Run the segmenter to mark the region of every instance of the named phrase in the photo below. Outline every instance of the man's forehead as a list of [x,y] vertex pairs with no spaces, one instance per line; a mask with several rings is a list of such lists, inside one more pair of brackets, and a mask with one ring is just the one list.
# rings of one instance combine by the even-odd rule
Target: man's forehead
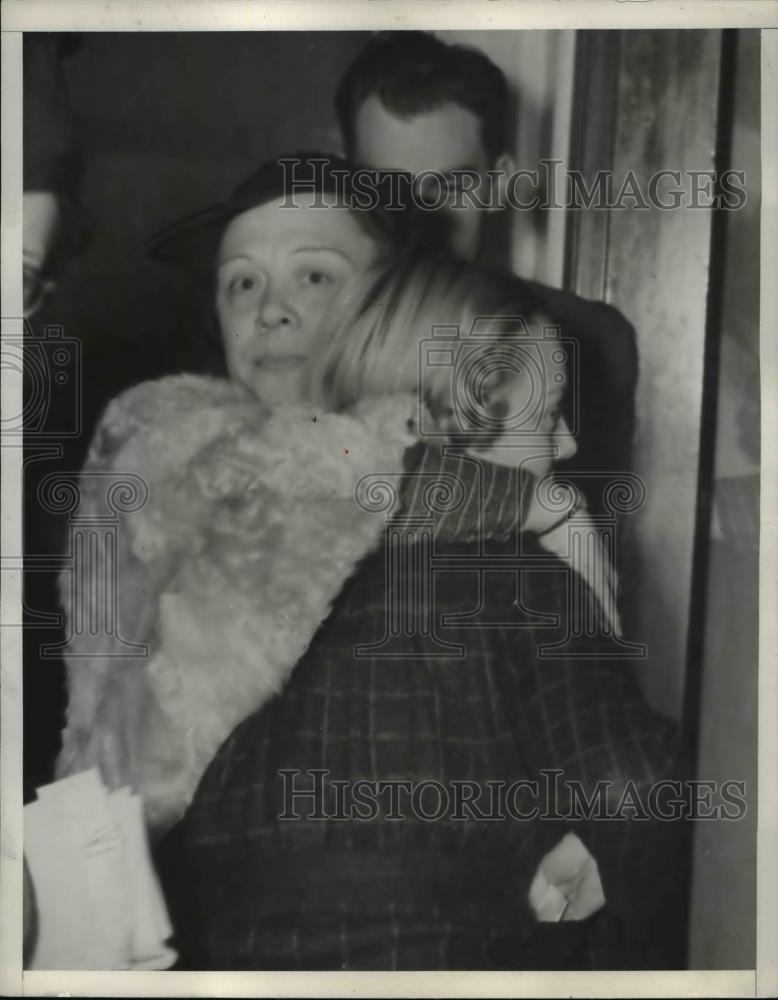
[[377,95],[370,95],[358,109],[355,119],[355,158],[360,164],[368,167],[409,171],[416,174],[426,170],[438,170],[442,172],[459,168],[483,168],[486,158],[480,121],[472,112],[452,102],[408,116],[400,116],[387,109]]

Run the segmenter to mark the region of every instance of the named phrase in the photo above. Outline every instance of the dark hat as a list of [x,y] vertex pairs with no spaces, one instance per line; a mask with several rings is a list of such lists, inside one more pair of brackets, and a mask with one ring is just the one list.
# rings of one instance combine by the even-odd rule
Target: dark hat
[[244,212],[281,197],[307,191],[326,193],[348,192],[350,179],[355,168],[344,158],[331,154],[312,152],[299,152],[276,158],[262,165],[239,184],[230,197],[224,201],[201,210],[159,231],[150,238],[146,246],[147,254],[155,259],[178,267],[211,269],[223,230],[231,220]]

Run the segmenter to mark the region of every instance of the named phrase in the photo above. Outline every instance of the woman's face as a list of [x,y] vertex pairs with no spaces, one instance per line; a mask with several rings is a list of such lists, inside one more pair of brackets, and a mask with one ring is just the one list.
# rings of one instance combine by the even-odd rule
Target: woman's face
[[232,219],[221,238],[217,258],[216,306],[229,376],[272,405],[302,401],[305,397],[305,362],[314,345],[328,307],[354,277],[374,263],[380,249],[349,211],[335,206],[333,196],[296,193],[294,207],[282,207],[282,198],[254,208]]

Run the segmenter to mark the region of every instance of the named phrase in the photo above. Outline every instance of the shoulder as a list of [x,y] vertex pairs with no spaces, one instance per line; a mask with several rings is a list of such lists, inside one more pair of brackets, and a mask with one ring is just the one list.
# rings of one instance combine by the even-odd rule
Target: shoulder
[[567,290],[551,287],[538,282],[525,280],[525,284],[532,292],[549,310],[553,318],[563,323],[568,320],[574,328],[584,331],[592,327],[605,325],[607,330],[621,335],[634,337],[634,328],[621,312],[610,304],[600,301],[587,299]]
[[188,419],[209,410],[223,408],[230,403],[238,403],[246,397],[241,389],[225,379],[202,375],[178,374],[139,383],[118,394],[105,407],[99,419],[89,452],[89,462],[107,460],[140,431],[161,427],[167,424],[185,426]]
[[244,395],[243,390],[227,379],[206,375],[182,373],[143,382],[128,388],[112,399],[104,411],[103,420],[114,420],[131,417],[148,419],[182,409],[221,404],[242,399]]
[[594,366],[597,371],[612,372],[619,384],[631,386],[636,382],[638,367],[638,353],[635,329],[619,310],[605,302],[589,300],[568,291],[547,286],[537,282],[527,281],[527,286],[548,311],[550,318],[560,326],[562,339],[571,338],[577,343],[582,363]]

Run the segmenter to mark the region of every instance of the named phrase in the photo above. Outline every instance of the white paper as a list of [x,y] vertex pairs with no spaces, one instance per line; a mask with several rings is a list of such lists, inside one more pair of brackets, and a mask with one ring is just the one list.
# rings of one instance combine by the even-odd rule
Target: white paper
[[25,836],[26,854],[33,882],[38,919],[38,936],[31,962],[31,969],[106,970],[169,968],[175,961],[177,953],[164,942],[173,932],[150,854],[140,798],[126,788],[108,793],[94,769],[38,789],[39,800],[25,807]]

